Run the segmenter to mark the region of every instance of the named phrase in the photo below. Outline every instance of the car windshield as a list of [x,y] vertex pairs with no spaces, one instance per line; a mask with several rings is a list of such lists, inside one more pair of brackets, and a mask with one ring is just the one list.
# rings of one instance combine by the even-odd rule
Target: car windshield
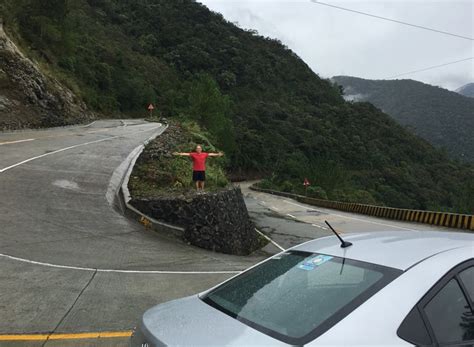
[[362,262],[320,254],[296,251],[288,251],[277,256],[214,289],[203,298],[205,302],[250,326],[269,335],[291,344],[304,344],[322,334],[400,274],[399,270]]

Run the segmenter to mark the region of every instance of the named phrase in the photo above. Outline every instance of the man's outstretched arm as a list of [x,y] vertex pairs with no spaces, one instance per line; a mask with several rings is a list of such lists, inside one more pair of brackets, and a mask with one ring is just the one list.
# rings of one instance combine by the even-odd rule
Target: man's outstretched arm
[[220,157],[224,156],[224,153],[223,152],[220,152],[216,153],[208,153],[208,156],[211,157]]
[[184,152],[173,152],[172,154],[176,156],[190,156],[190,153]]

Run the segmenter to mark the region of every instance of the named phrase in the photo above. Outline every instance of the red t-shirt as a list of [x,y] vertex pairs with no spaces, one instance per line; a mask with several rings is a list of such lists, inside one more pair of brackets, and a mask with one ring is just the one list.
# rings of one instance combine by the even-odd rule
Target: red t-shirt
[[205,167],[206,160],[209,154],[205,152],[198,153],[196,152],[192,152],[194,153],[190,153],[190,156],[193,161],[193,171],[205,171],[206,169],[206,165]]

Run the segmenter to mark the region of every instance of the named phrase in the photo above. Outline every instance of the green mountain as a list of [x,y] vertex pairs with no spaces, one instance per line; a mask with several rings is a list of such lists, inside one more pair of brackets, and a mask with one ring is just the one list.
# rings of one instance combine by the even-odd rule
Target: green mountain
[[196,121],[211,134],[213,143],[226,151],[227,165],[232,175],[267,177],[266,185],[296,192],[301,191],[303,178],[308,177],[313,185],[311,194],[326,196],[331,199],[377,203],[401,207],[473,211],[473,167],[450,161],[445,155],[409,132],[371,104],[345,102],[338,87],[317,75],[294,53],[277,40],[262,37],[253,31],[242,30],[197,2],[190,0],[163,1],[159,0],[0,0],[0,4],[7,30],[26,54],[38,61],[80,97],[94,111],[115,116],[125,113],[144,117],[146,105],[150,102],[155,104],[160,115],[176,119]]
[[474,124],[474,99],[467,98],[451,91],[412,80],[368,80],[345,76],[332,77],[335,82],[343,86],[346,99],[370,102],[391,116],[398,122],[429,142],[436,147],[445,149],[452,157],[467,161],[474,162],[474,138],[473,134]]
[[469,83],[459,88],[454,92],[456,92],[462,95],[469,97],[474,98],[474,83]]

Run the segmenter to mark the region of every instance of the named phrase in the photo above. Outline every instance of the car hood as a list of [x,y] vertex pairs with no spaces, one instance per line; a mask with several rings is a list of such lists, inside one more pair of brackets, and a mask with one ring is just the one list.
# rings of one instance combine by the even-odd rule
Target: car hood
[[142,331],[151,342],[157,346],[273,346],[289,346],[284,343],[260,332],[225,314],[203,302],[196,294],[193,296],[158,305],[145,312],[142,321]]

